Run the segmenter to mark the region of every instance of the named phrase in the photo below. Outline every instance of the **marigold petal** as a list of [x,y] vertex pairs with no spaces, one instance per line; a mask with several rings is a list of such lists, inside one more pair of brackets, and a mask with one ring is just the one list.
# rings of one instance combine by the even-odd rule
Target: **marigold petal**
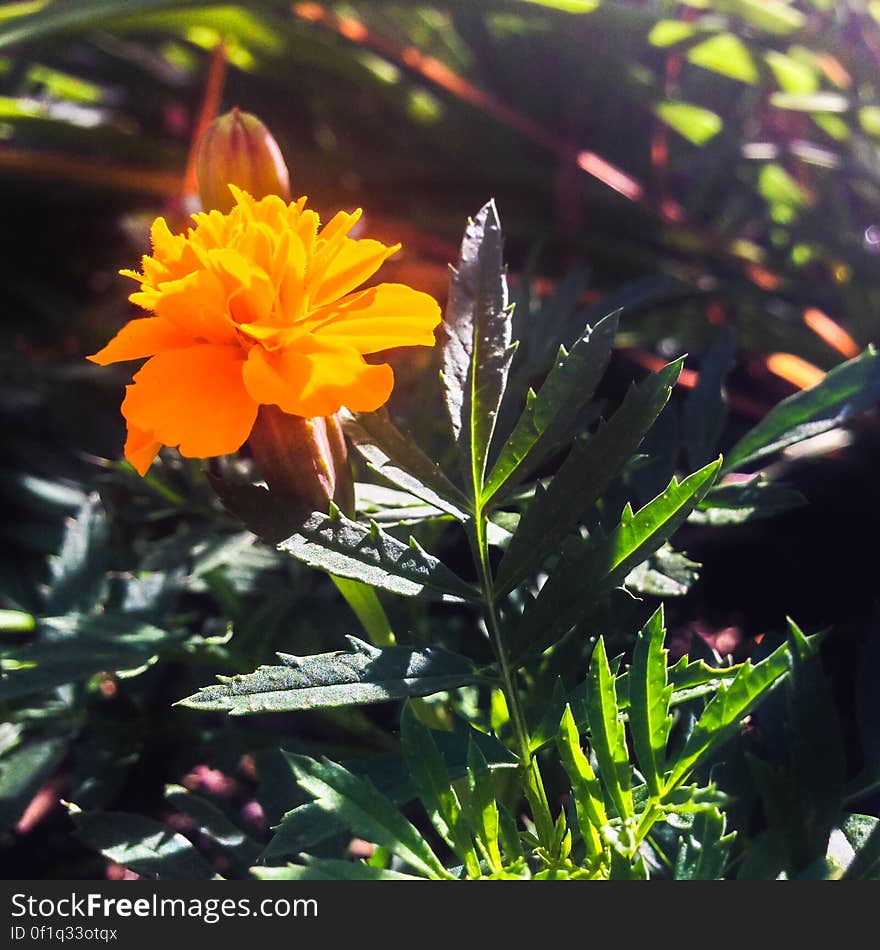
[[146,432],[129,425],[124,451],[125,457],[141,476],[145,476],[163,443],[156,440],[151,432]]
[[145,317],[135,319],[126,324],[108,344],[96,353],[86,358],[102,366],[117,362],[138,359],[156,354],[165,350],[182,348],[193,344],[192,338],[173,323],[159,317]]
[[401,346],[433,346],[435,342],[433,331],[442,319],[439,305],[431,296],[402,284],[385,283],[345,298],[309,315],[309,323],[313,325],[312,333],[322,341],[353,348],[363,355]]
[[355,411],[374,411],[387,401],[393,388],[393,372],[389,365],[369,365],[354,349],[322,346],[312,339],[303,337],[300,345],[272,351],[256,346],[250,350],[243,372],[244,383],[252,398],[258,403],[278,405],[284,412],[305,417],[328,416],[345,406]]
[[227,317],[227,312],[229,296],[220,279],[213,272],[202,270],[190,274],[183,278],[162,284],[159,295],[155,302],[155,312],[194,339],[218,344],[233,343],[236,339],[235,331],[231,321]]
[[399,250],[401,245],[387,246],[378,241],[366,239],[354,240],[346,238],[323,271],[319,271],[314,280],[309,279],[309,289],[311,305],[316,308],[339,299],[352,291],[372,276],[387,259]]
[[165,445],[178,445],[182,455],[200,458],[233,453],[238,450],[248,437],[256,417],[258,407],[245,388],[242,378],[244,353],[239,347],[200,344],[184,349],[167,351],[152,357],[134,377],[133,385],[128,387],[121,409],[130,427],[152,433],[155,439]]

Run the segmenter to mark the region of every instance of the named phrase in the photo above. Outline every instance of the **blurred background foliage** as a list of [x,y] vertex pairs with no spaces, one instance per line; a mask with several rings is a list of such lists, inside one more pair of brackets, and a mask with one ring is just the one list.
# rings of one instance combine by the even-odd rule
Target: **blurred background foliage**
[[[0,815],[11,877],[103,875],[103,863],[75,843],[58,797],[91,807],[162,814],[165,781],[210,791],[259,834],[274,820],[271,751],[280,725],[205,723],[168,706],[220,671],[250,670],[280,647],[294,653],[339,648],[357,623],[331,583],[260,546],[219,508],[198,465],[168,454],[143,482],[121,463],[122,424],[117,411],[126,375],[84,363],[130,315],[126,282],[115,275],[146,250],[148,225],[159,212],[178,228],[197,206],[192,150],[200,130],[218,112],[237,105],[262,117],[279,141],[291,169],[293,189],[324,213],[364,206],[363,233],[405,245],[382,274],[443,297],[464,220],[492,196],[503,217],[520,338],[519,379],[541,379],[561,342],[572,339],[588,318],[624,306],[613,373],[619,385],[681,353],[690,353],[681,388],[694,389],[702,359],[730,339],[739,347],[728,379],[729,429],[753,424],[769,407],[875,340],[880,280],[880,8],[876,0],[692,0],[688,3],[563,0],[218,4],[155,0],[38,0],[0,4],[0,179],[4,313],[0,346],[0,498],[15,517],[4,517],[0,583],[3,644],[33,650],[38,671],[24,695],[0,693],[10,721],[0,727]],[[863,622],[873,608],[874,562],[869,541],[840,559],[839,544],[870,502],[877,443],[866,423],[858,456],[828,459],[799,486],[818,506],[812,520],[790,520],[756,563],[771,566],[781,593],[770,609],[744,580],[712,571],[695,604],[716,626],[753,638],[805,599],[808,622]],[[390,743],[382,710],[302,715],[289,727],[286,747],[341,756],[381,751]],[[393,412],[428,441],[439,423],[435,353],[398,358]],[[877,633],[856,635],[871,663],[838,688],[869,717]],[[391,620],[414,640],[427,639],[428,617],[419,603],[388,602]],[[859,488],[822,506],[823,486],[842,472]],[[741,541],[767,543],[747,525],[724,537],[729,561]],[[64,654],[72,623],[89,648]],[[445,614],[448,641],[471,621]],[[711,563],[712,546],[693,537],[698,555]],[[861,646],[841,649],[841,669]]]

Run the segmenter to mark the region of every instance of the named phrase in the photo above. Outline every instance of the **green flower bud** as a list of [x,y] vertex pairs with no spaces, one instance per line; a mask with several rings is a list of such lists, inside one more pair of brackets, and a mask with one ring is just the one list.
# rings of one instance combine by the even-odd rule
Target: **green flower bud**
[[277,195],[286,201],[290,201],[290,182],[288,169],[277,143],[265,125],[256,116],[236,109],[217,118],[207,129],[200,140],[196,162],[196,170],[203,209],[227,212],[234,206],[234,200],[228,185],[236,185],[257,199],[270,195]]

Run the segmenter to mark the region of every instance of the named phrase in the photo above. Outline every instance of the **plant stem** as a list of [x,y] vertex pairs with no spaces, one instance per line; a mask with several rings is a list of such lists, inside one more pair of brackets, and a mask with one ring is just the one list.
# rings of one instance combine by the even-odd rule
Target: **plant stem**
[[517,749],[521,762],[525,784],[525,792],[531,808],[539,839],[546,849],[551,850],[554,834],[554,825],[548,801],[537,761],[531,754],[530,737],[516,687],[514,674],[505,645],[497,610],[492,573],[489,558],[486,524],[482,511],[476,511],[473,522],[473,543],[485,605],[485,620],[501,677],[502,688],[510,715]]

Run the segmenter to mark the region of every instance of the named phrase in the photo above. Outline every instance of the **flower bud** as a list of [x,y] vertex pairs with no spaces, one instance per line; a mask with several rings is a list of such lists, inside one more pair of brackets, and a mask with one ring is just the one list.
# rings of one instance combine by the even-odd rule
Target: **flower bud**
[[236,185],[257,199],[270,195],[277,195],[286,201],[290,201],[290,183],[288,170],[278,145],[266,126],[255,116],[236,109],[217,118],[206,130],[199,143],[196,164],[196,170],[203,209],[227,212],[234,206],[234,199],[228,188],[229,184]]
[[307,511],[328,511],[331,500],[349,517],[354,517],[355,506],[354,483],[345,440],[337,415],[309,419],[285,413],[276,405],[261,405],[249,439],[249,445],[270,491],[290,499]]

